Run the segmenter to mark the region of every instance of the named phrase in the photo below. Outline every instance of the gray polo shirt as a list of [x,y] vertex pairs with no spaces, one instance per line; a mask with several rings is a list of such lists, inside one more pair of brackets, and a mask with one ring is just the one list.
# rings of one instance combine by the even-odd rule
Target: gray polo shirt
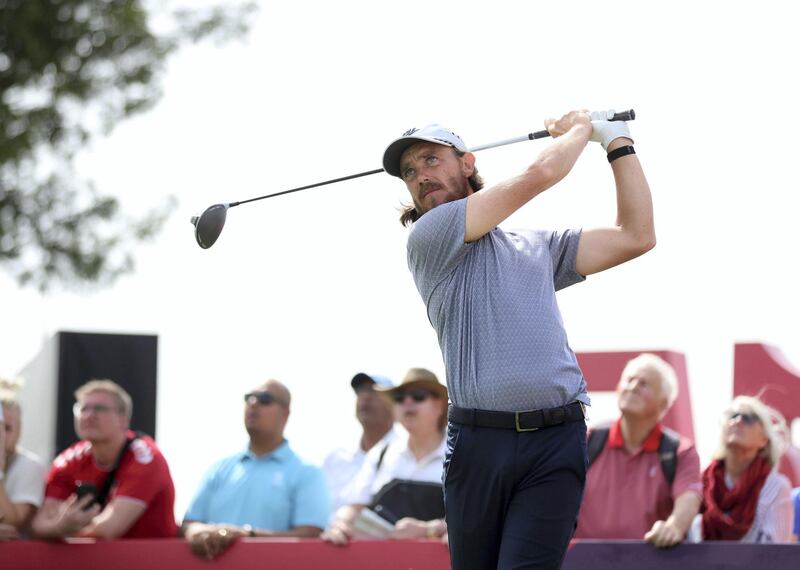
[[445,365],[450,399],[455,406],[502,411],[519,411],[561,406],[576,400],[589,404],[585,381],[569,344],[555,297],[555,291],[584,280],[574,267],[581,230],[569,230],[562,233],[538,231],[506,232],[497,228],[473,243],[464,243],[466,198],[441,205],[426,213],[412,226],[408,241],[408,263],[417,287],[427,308],[428,317],[437,333]]

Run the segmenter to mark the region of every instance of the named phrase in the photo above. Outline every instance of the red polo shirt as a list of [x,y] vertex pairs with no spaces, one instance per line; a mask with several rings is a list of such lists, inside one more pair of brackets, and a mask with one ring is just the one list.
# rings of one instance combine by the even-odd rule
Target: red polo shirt
[[610,427],[608,438],[605,446],[588,471],[583,501],[579,515],[575,538],[617,539],[642,539],[656,521],[668,518],[672,511],[675,498],[690,490],[701,496],[702,486],[698,455],[692,442],[681,436],[677,454],[677,462],[675,478],[671,489],[663,474],[658,451],[662,430],[659,423],[647,437],[640,449],[633,453],[626,450],[619,420],[615,420]]

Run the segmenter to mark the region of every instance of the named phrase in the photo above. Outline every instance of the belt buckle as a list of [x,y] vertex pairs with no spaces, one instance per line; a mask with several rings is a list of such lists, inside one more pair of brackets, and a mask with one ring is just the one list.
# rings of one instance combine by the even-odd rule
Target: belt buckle
[[525,432],[529,432],[536,431],[541,428],[534,427],[532,428],[522,428],[520,425],[520,414],[525,412],[515,412],[515,428],[518,433]]

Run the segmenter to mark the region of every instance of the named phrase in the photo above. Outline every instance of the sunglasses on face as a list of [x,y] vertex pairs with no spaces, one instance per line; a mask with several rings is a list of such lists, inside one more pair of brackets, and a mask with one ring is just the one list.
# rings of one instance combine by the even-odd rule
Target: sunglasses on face
[[727,416],[729,421],[734,421],[739,417],[742,421],[742,422],[748,425],[752,425],[761,421],[756,414],[752,413],[738,412],[729,412]]
[[253,392],[244,394],[244,399],[247,404],[256,405],[256,404],[263,405],[270,405],[274,403],[284,404],[281,400],[277,398],[271,393],[261,391],[263,392]]
[[432,396],[430,391],[423,389],[408,390],[410,391],[400,390],[393,393],[392,398],[395,403],[402,403],[408,395],[413,401],[418,403],[423,401]]

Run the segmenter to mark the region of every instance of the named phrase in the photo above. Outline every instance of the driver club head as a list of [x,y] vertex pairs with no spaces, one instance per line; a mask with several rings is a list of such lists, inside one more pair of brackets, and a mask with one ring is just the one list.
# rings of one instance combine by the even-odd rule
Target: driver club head
[[199,216],[193,216],[190,221],[195,227],[195,234],[196,240],[199,246],[204,249],[210,248],[217,240],[224,226],[229,204],[216,204],[209,207]]

